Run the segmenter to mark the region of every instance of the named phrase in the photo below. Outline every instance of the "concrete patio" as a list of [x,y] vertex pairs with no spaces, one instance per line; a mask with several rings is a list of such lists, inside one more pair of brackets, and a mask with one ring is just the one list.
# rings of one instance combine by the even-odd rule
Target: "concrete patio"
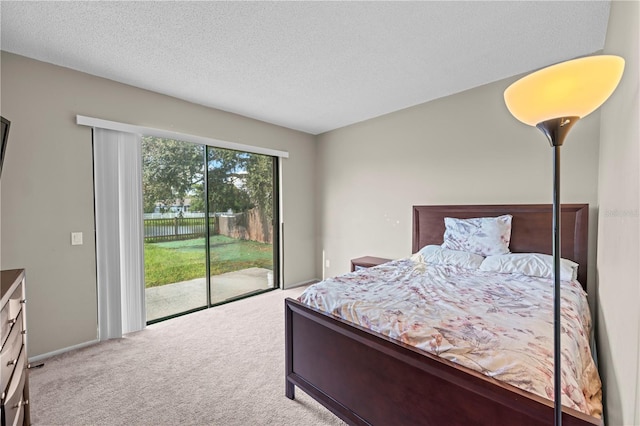
[[[146,289],[146,311],[147,321],[153,320],[176,314],[206,305],[206,281],[204,277],[195,279]],[[238,271],[217,275],[211,277],[211,304],[220,303],[232,298],[258,291],[269,289],[273,287],[273,272],[268,269],[254,267]]]

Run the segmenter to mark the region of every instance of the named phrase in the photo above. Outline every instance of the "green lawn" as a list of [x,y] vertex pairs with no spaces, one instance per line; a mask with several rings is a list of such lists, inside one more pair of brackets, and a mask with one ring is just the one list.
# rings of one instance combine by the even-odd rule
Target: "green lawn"
[[[205,238],[159,243],[145,243],[145,281],[146,287],[151,287],[203,277],[206,273],[205,256]],[[210,271],[213,275],[254,267],[273,269],[273,260],[272,245],[253,241],[239,240],[220,235],[210,237],[211,262]]]

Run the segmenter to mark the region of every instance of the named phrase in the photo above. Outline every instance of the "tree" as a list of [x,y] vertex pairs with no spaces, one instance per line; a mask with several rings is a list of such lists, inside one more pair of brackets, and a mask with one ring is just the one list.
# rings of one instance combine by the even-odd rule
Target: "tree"
[[193,191],[194,186],[203,182],[203,146],[181,141],[148,136],[144,136],[142,140],[143,180],[143,207],[145,212],[153,212],[157,203],[167,206],[173,205],[176,201],[183,202]]
[[273,158],[265,155],[252,154],[246,164],[248,176],[246,184],[250,199],[258,206],[270,222],[273,218],[273,190],[274,186],[273,175]]
[[[143,196],[145,212],[153,212],[158,203],[169,206],[191,197],[191,210],[204,212],[204,146],[176,140],[145,136],[142,140],[143,174]],[[227,211],[242,212],[257,207],[265,219],[271,222],[273,215],[273,159],[269,156],[207,146],[208,182],[208,200],[210,212],[223,212]]]

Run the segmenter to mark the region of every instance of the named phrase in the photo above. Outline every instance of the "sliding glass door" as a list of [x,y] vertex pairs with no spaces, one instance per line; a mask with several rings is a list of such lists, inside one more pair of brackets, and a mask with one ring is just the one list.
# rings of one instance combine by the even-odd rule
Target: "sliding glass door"
[[143,177],[144,240],[146,318],[148,322],[206,307],[207,301],[205,227],[204,196],[202,188],[205,175],[204,158],[204,146],[186,142],[153,137],[142,137]]
[[209,224],[210,239],[209,258],[211,285],[210,304],[216,304],[273,288],[274,284],[274,264],[276,252],[274,248],[274,197],[276,161],[273,157],[257,154],[207,147],[209,209],[210,215],[213,219]]
[[270,156],[217,148],[155,137],[143,137],[143,184],[145,247],[145,283],[147,322],[153,322],[272,289],[277,281],[277,222],[277,159]]

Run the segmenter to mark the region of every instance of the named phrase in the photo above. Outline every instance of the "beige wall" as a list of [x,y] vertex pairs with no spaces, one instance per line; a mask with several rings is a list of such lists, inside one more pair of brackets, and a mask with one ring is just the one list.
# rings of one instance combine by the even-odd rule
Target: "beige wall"
[[640,2],[613,2],[611,9],[605,48],[605,53],[620,55],[626,59],[625,71],[619,87],[601,110],[601,135],[600,150],[598,248],[597,262],[598,280],[598,337],[601,375],[604,385],[608,425],[640,425],[640,349],[640,239],[639,212],[640,206],[639,93],[639,29]]
[[[522,124],[510,115],[503,102],[503,91],[516,78],[497,82],[324,134],[320,135],[318,150],[319,198],[318,202],[320,223],[318,253],[330,261],[330,267],[325,269],[326,276],[333,276],[348,271],[350,258],[365,255],[395,258],[411,255],[411,207],[416,204],[459,204],[552,203],[552,149],[543,134],[536,129]],[[592,207],[597,204],[599,113],[595,112],[574,127],[562,150],[562,202],[567,203],[589,203]],[[595,270],[595,220],[591,220],[590,234],[591,278]],[[590,213],[595,216],[595,207]]]
[[[94,340],[97,336],[97,317],[91,129],[74,124],[77,114],[270,148],[289,151],[291,158],[283,160],[283,194],[285,230],[285,285],[293,285],[315,278],[315,209],[314,202],[315,138],[310,135],[197,105],[82,73],[2,52],[1,73],[1,113],[12,121],[9,145],[1,181],[1,269],[26,267],[28,284],[29,357],[37,356]],[[70,246],[71,231],[83,231],[84,246]]]

